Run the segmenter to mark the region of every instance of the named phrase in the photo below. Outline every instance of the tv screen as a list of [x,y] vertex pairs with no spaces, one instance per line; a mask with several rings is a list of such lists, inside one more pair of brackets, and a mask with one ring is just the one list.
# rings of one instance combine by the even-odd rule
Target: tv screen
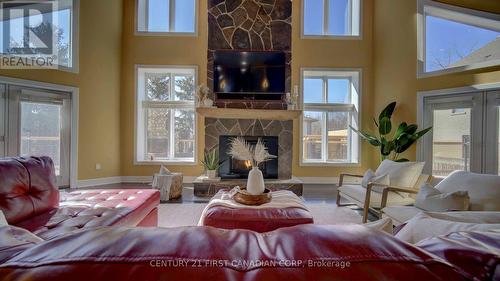
[[230,51],[217,51],[214,55],[214,92],[219,93],[280,93],[285,93],[285,54],[282,52],[252,52]]

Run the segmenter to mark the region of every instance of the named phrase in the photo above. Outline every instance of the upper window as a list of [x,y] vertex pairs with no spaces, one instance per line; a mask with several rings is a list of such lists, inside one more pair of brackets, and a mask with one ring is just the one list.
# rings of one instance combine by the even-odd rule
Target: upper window
[[194,101],[196,80],[196,69],[192,67],[166,67],[139,67],[137,72],[138,76],[137,85],[137,136],[136,159],[140,162],[189,162],[194,163],[196,150],[195,145],[196,126],[195,117],[195,105]]
[[426,0],[419,0],[419,74],[452,72],[496,65],[500,64],[500,15],[476,11]]
[[138,19],[137,24],[137,32],[143,32],[167,33],[186,34],[192,34],[196,33],[196,22],[197,0],[138,0],[137,11],[137,15]]
[[3,60],[2,68],[17,68],[21,69],[32,68],[56,68],[73,71],[78,71],[78,58],[77,54],[78,48],[77,39],[78,17],[78,0],[58,0],[56,1],[6,1],[2,2],[0,10],[2,17],[0,24],[0,31],[2,39],[0,42],[2,55],[23,58],[13,61]]
[[354,36],[360,36],[360,4],[361,0],[303,0],[303,4],[302,35],[306,37],[325,36],[331,37]]
[[359,163],[359,138],[349,127],[358,128],[360,80],[358,71],[316,70],[302,70],[303,104],[304,113],[302,123],[301,164],[348,164]]

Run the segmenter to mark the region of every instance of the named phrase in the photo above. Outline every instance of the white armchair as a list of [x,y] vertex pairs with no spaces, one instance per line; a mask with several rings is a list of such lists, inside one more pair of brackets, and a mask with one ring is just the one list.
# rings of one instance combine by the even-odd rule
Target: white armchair
[[[435,188],[443,193],[449,193],[457,191],[467,191],[469,196],[469,212],[474,216],[480,211],[495,211],[500,212],[500,176],[493,175],[479,174],[462,171],[455,171],[436,185]],[[404,223],[424,210],[414,206],[392,206],[388,205],[382,208],[382,216],[391,218],[395,226]],[[468,213],[466,211],[459,213]]]
[[[382,215],[381,210],[387,206],[397,206],[412,205],[415,200],[412,194],[416,194],[421,185],[430,180],[430,177],[421,173],[423,165],[419,163],[399,163],[387,160],[384,160],[377,170],[376,175],[387,174],[389,177],[389,183],[385,184],[373,182],[369,182],[365,187],[360,184],[345,184],[345,178],[349,177],[363,178],[362,175],[347,174],[343,173],[340,176],[337,192],[337,205],[339,206],[355,204],[363,209],[363,223],[367,221],[369,210],[374,211],[381,219]],[[341,198],[347,199],[350,204],[341,204]]]

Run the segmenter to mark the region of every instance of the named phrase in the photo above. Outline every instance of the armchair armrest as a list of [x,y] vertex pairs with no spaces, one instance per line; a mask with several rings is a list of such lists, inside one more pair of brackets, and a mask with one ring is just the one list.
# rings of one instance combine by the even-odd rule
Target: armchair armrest
[[391,186],[387,186],[387,187],[383,189],[382,194],[381,205],[381,209],[385,208],[386,207],[388,194],[390,192],[400,192],[413,194],[417,194],[418,192],[417,190],[409,188],[397,187]]
[[344,179],[344,177],[348,176],[349,177],[363,178],[363,175],[352,174],[346,173],[341,173],[339,177],[339,181],[338,185],[339,187],[343,185]]

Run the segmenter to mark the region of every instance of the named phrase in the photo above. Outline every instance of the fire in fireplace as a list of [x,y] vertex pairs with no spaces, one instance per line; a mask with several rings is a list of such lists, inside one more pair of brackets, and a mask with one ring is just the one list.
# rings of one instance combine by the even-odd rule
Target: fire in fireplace
[[[219,136],[219,156],[222,163],[219,169],[219,176],[224,179],[243,179],[247,178],[249,172],[252,167],[250,161],[245,161],[234,159],[228,154],[230,147],[230,142],[232,138],[235,138],[239,136],[236,136],[221,135],[223,136]],[[244,139],[252,145],[255,145],[260,137],[266,147],[267,147],[270,154],[277,156],[269,161],[262,163],[259,167],[262,172],[265,179],[274,179],[278,178],[278,136],[243,136]]]

